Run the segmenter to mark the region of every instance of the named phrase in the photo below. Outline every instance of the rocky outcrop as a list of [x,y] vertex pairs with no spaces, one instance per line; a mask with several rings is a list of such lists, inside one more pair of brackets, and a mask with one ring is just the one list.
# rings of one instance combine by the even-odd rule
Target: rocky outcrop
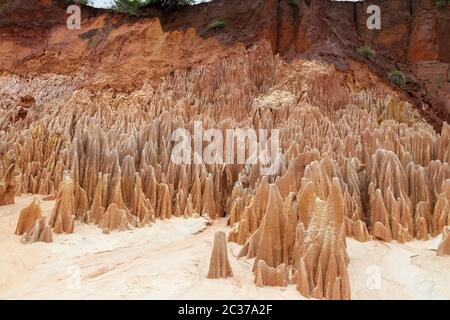
[[443,230],[442,237],[442,241],[439,245],[438,247],[437,254],[439,256],[445,256],[450,255],[450,238],[449,234],[450,234],[447,228],[444,228]]
[[34,226],[36,221],[40,220],[42,216],[42,210],[37,200],[35,198],[30,205],[20,211],[20,213],[15,232],[16,235],[22,235],[25,233],[30,233]]
[[116,204],[111,204],[106,211],[102,217],[99,223],[99,227],[103,229],[114,230],[124,231],[129,228],[129,224],[126,210],[119,209]]
[[[343,207],[336,201],[335,196],[330,195],[330,199],[325,203],[317,199],[313,218],[309,227],[305,232],[302,225],[300,227],[295,249],[297,259],[300,259],[295,262],[298,269],[295,275],[298,289],[302,295],[319,299],[323,298],[336,300],[345,299],[350,299],[350,287],[347,269],[348,256],[345,250],[344,225],[340,222],[339,211]],[[332,215],[338,220],[333,221]]]
[[332,180],[327,203],[317,198],[313,199],[314,203],[306,230],[303,221],[297,219],[297,207],[291,195],[287,197],[287,201],[283,204],[282,198],[275,185],[270,186],[269,198],[267,206],[267,210],[260,227],[250,238],[239,253],[239,257],[247,256],[249,258],[256,257],[254,267],[256,285],[261,286],[267,285],[274,286],[285,286],[289,280],[288,265],[293,267],[295,271],[293,281],[297,282],[299,292],[306,297],[312,296],[319,299],[350,299],[350,289],[347,271],[348,258],[345,249],[345,226],[344,222],[345,208],[344,197],[337,178]]
[[275,186],[271,184],[269,191],[269,197],[266,211],[260,231],[260,241],[258,245],[259,247],[256,256],[255,265],[257,265],[259,260],[264,260],[269,267],[278,267],[283,261],[283,245],[285,236],[284,231],[286,223],[286,214],[283,209],[283,204],[281,196]]
[[0,206],[3,205],[14,204],[15,188],[16,186],[14,174],[15,170],[15,164],[13,163],[4,171],[0,169]]
[[24,233],[21,239],[21,242],[25,244],[27,243],[42,242],[46,242],[48,243],[53,241],[52,238],[52,231],[50,227],[47,223],[45,217],[42,217],[37,220],[34,224],[32,228],[29,232]]
[[226,237],[225,233],[220,231],[215,233],[213,247],[211,256],[209,269],[207,277],[211,279],[225,278],[230,277],[233,275],[228,258],[228,255],[226,241]]
[[60,190],[59,190],[55,206],[52,212],[50,220],[50,226],[54,228],[54,232],[58,234],[63,233],[73,233],[77,209],[77,204],[75,199],[74,190],[74,182],[68,174],[62,183]]
[[287,286],[288,282],[288,270],[286,264],[281,264],[276,268],[271,267],[267,265],[267,263],[263,260],[258,261],[255,273],[256,274],[255,278],[255,282],[256,286],[260,287],[269,286],[278,286],[283,287]]

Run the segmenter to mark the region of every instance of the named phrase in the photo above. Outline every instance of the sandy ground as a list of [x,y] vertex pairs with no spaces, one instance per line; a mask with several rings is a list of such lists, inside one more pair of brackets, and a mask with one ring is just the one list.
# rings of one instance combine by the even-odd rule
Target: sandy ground
[[349,267],[350,284],[353,299],[450,299],[450,257],[436,257],[436,250],[441,240],[441,236],[427,241],[414,241],[403,245],[395,242],[387,243],[372,241],[365,243],[360,243],[351,238],[347,240],[348,250],[351,260]]
[[[113,232],[106,236],[97,226],[77,224],[73,235],[54,235],[54,243],[38,243],[23,245],[14,232],[20,209],[28,205],[35,196],[16,197],[16,204],[0,207],[0,299],[302,299],[294,285],[283,288],[258,288],[253,284],[252,261],[235,259],[241,246],[229,244],[230,261],[234,274],[232,278],[221,280],[206,279],[214,232],[220,230],[228,231],[224,220],[218,221],[208,228],[203,218],[177,218],[157,222],[150,227],[121,232]],[[417,241],[407,244],[371,242],[360,243],[348,238],[348,249],[351,260],[349,270],[353,299],[450,299],[450,258],[437,257],[435,250],[440,241],[439,237],[425,242]],[[40,201],[46,215],[50,215],[54,201]]]

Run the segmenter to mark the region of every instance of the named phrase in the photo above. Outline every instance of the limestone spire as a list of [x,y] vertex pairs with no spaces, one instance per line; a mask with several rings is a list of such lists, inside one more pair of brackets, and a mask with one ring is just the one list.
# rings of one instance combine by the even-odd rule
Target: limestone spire
[[16,235],[21,235],[25,233],[29,233],[32,229],[36,221],[38,221],[42,216],[42,210],[36,198],[30,204],[30,205],[21,210],[20,213],[15,232]]
[[219,231],[215,233],[214,238],[214,242],[211,257],[208,275],[207,277],[211,279],[225,278],[233,276],[233,275],[228,258],[227,248],[226,241],[226,236],[224,232]]
[[261,239],[254,264],[257,264],[259,260],[264,260],[269,267],[278,267],[283,261],[283,252],[284,230],[286,222],[286,218],[281,197],[276,186],[274,185],[270,185],[268,202],[265,216],[261,228]]
[[57,197],[56,204],[52,212],[52,213],[49,225],[54,228],[54,232],[58,234],[61,233],[73,233],[74,229],[74,223],[76,215],[77,209],[77,205],[75,200],[75,196],[74,192],[75,188],[74,182],[71,178],[69,174],[66,174],[62,183],[59,191]]

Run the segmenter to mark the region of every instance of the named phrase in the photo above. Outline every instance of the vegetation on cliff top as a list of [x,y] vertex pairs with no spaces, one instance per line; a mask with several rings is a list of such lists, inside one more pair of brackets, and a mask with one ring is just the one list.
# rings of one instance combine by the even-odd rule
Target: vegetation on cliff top
[[4,9],[6,9],[9,4],[10,4],[10,0],[7,0],[1,3],[0,4],[0,14],[2,13]]
[[141,12],[142,8],[153,5],[158,6],[162,8],[167,10],[171,10],[183,7],[189,5],[193,4],[195,2],[192,0],[114,0],[113,7],[112,5],[113,10],[120,12],[125,13],[132,15],[139,16]]
[[450,3],[450,0],[435,0],[435,3],[437,7],[443,7],[448,4]]

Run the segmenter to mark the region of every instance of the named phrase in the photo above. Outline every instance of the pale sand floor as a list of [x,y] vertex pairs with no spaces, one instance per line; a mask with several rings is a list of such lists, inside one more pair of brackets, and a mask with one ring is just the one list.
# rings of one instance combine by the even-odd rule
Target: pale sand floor
[[[0,207],[0,299],[223,299],[302,299],[294,285],[290,285],[286,288],[258,288],[253,284],[252,261],[236,258],[241,246],[229,242],[230,263],[234,274],[232,278],[220,280],[206,279],[214,232],[219,230],[228,231],[224,220],[217,221],[211,227],[207,227],[203,218],[176,218],[164,221],[157,221],[154,226],[122,232],[112,232],[108,235],[102,233],[100,229],[92,225],[76,224],[74,235],[54,235],[52,244],[38,243],[23,245],[14,232],[20,209],[28,205],[35,196],[16,197],[16,204]],[[363,243],[348,239],[348,249],[350,257],[349,272],[353,299],[450,299],[450,257],[437,257],[434,250],[440,241],[439,237],[425,242],[417,241],[407,244],[390,243],[386,244],[374,241]],[[370,290],[366,283],[374,276],[373,270],[379,270],[380,279],[379,286]],[[54,201],[40,201],[46,215],[50,215]],[[79,287],[75,276],[79,273]]]

